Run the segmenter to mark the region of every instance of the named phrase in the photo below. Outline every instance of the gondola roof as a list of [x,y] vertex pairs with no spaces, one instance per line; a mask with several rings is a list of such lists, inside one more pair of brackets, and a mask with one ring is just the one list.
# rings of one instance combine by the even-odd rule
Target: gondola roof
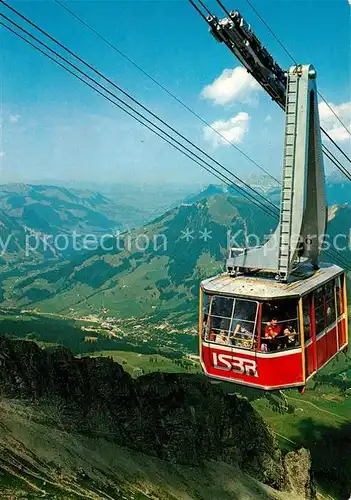
[[263,277],[259,274],[253,276],[241,275],[234,277],[226,273],[207,279],[202,282],[202,287],[205,292],[212,294],[219,294],[252,299],[265,300],[271,300],[281,298],[293,298],[300,297],[314,290],[343,273],[343,269],[338,266],[326,263],[323,263],[318,270],[308,273],[300,268],[299,272],[291,275],[288,282],[280,282],[272,278]]

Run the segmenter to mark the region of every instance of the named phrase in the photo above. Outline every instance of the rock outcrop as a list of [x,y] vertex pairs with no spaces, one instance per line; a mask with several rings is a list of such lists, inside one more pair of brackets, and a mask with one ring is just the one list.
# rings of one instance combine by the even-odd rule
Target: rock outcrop
[[311,455],[309,451],[304,448],[302,448],[295,452],[288,452],[284,458],[284,466],[287,473],[287,477],[289,482],[288,487],[303,498],[312,499],[316,497],[316,488],[313,479],[313,475],[311,459]]
[[23,398],[52,409],[59,418],[63,429],[106,438],[120,445],[178,464],[197,465],[206,460],[219,460],[238,467],[258,480],[279,490],[299,491],[303,498],[315,498],[310,458],[307,452],[290,453],[284,458],[269,427],[245,399],[235,396],[228,396],[202,376],[154,373],[133,380],[120,365],[107,358],[74,358],[70,352],[64,348],[49,350],[40,349],[34,342],[12,340],[0,336],[0,395],[13,398]]

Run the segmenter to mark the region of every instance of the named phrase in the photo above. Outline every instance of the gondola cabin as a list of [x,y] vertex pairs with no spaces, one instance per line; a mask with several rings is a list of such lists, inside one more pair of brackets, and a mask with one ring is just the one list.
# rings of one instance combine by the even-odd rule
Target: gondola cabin
[[233,382],[267,390],[274,390],[295,387],[303,388],[308,380],[339,352],[347,348],[348,340],[348,324],[346,294],[346,275],[340,267],[322,264],[320,269],[305,279],[292,279],[287,283],[276,282],[274,278],[270,280],[244,276],[233,277],[225,274],[203,281],[200,288],[200,316],[199,320],[201,365],[207,375],[218,380]]
[[[207,21],[216,40],[225,44],[285,112],[285,123],[279,224],[261,245],[249,246],[250,238],[245,233],[244,244],[230,240],[225,274],[201,282],[199,331],[201,364],[206,374],[213,378],[268,390],[297,387],[301,390],[309,379],[339,352],[346,349],[348,341],[346,274],[341,267],[320,263],[322,250],[336,262],[345,263],[346,259],[334,248],[325,246],[328,215],[323,154],[318,108],[317,71],[311,64],[303,65],[295,64],[286,72],[270,57],[251,30],[241,28],[248,25],[238,11],[226,12],[227,18],[220,20],[215,16],[208,16]],[[271,200],[256,192],[260,196],[251,200],[271,217],[276,217],[276,207]]]

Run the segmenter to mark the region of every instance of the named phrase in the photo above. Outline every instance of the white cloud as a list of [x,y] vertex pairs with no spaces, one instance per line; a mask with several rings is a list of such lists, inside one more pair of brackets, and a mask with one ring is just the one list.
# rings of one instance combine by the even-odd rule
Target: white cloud
[[17,114],[15,115],[10,114],[9,117],[9,122],[13,124],[16,123],[18,123],[20,118],[20,115]]
[[[337,141],[345,141],[351,139],[350,135],[341,124],[339,121],[325,102],[321,102],[319,105],[319,111],[321,124],[332,138]],[[332,109],[349,130],[351,129],[351,101],[336,105],[332,103],[328,103]]]
[[[204,134],[204,140],[212,142],[213,147],[218,147],[224,145],[229,145],[227,141],[236,144],[238,144],[242,142],[245,135],[248,132],[250,116],[245,112],[240,112],[235,116],[228,120],[219,120],[212,123],[210,128],[207,126],[203,128]],[[215,132],[216,130],[219,134]]]
[[4,157],[5,156],[5,152],[4,151],[0,151],[0,158]]
[[217,105],[225,105],[237,101],[246,103],[250,103],[252,100],[252,93],[261,90],[261,88],[254,78],[242,67],[237,67],[232,70],[230,69],[225,69],[219,77],[211,84],[206,86],[201,93],[201,97],[214,101]]
[[272,116],[268,114],[265,118],[264,121],[265,122],[270,122],[272,120]]

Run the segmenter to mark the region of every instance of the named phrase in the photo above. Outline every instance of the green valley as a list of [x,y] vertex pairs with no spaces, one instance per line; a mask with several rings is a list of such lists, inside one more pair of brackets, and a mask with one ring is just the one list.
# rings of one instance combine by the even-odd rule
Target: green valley
[[[151,317],[156,321],[170,320],[179,324],[189,325],[196,320],[197,287],[200,280],[207,276],[213,275],[224,269],[228,243],[228,234],[235,237],[236,245],[244,245],[244,221],[246,221],[248,235],[254,235],[259,243],[275,226],[264,213],[260,214],[250,203],[229,193],[221,193],[202,198],[192,203],[187,203],[175,208],[141,228],[122,233],[118,237],[104,240],[104,247],[81,254],[73,255],[70,259],[58,263],[38,272],[28,271],[24,278],[4,272],[1,281],[3,307],[23,307],[73,316],[96,314],[120,318],[137,317]],[[347,236],[351,218],[351,208],[347,205],[331,209],[327,240],[328,245],[338,241],[343,242]],[[342,253],[345,261],[350,258],[351,252],[349,248]],[[326,254],[324,258],[330,261],[330,256]]]

